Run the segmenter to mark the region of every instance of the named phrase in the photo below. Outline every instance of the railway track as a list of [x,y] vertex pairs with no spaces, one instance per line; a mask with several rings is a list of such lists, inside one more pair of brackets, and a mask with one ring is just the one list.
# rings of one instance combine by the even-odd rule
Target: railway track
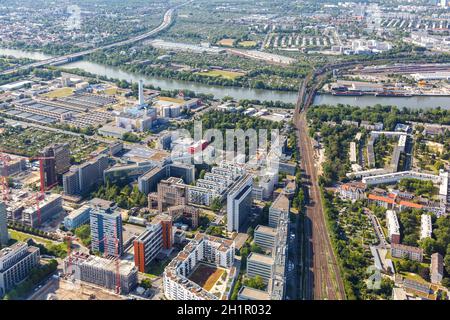
[[309,184],[309,202],[306,207],[306,220],[309,222],[304,224],[305,238],[308,244],[304,254],[303,261],[307,265],[303,289],[303,298],[308,299],[312,297],[317,300],[340,300],[346,298],[338,264],[332,248],[325,220],[314,157],[314,152],[311,141],[308,134],[308,127],[306,117],[306,113],[308,106],[312,104],[315,93],[319,87],[320,81],[318,81],[310,88],[308,88],[312,80],[324,73],[327,69],[323,68],[308,76],[306,78],[299,90],[299,94],[296,111],[294,119],[297,130],[298,142],[301,158],[301,168],[305,178],[305,182]]

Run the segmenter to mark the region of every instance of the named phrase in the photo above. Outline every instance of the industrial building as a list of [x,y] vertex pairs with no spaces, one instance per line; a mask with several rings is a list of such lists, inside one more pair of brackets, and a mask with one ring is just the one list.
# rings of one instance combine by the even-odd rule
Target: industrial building
[[[120,287],[120,294],[126,295],[135,289],[138,283],[138,271],[132,262],[121,260],[117,262],[113,259],[108,259],[84,254],[76,252],[64,260],[64,274],[72,274],[77,278],[74,280],[78,280],[96,285],[107,289],[117,291]],[[116,262],[119,266],[117,271]]]
[[40,253],[38,248],[30,246],[22,242],[17,242],[14,244],[1,250],[0,251],[0,298],[4,295],[16,285],[25,279],[29,275],[30,271],[38,265],[40,261]]
[[235,246],[234,241],[198,233],[193,240],[171,261],[164,271],[163,279],[164,293],[166,297],[171,300],[217,300],[221,298],[207,291],[202,287],[188,278],[200,263],[205,262],[216,267],[225,268],[229,273],[234,264],[234,256]]

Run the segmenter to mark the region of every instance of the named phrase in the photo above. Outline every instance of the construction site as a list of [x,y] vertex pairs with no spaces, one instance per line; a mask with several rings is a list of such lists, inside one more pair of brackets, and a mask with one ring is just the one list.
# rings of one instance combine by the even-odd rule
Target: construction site
[[55,277],[50,279],[48,283],[43,286],[43,287],[30,297],[30,300],[123,300],[124,297],[113,293],[99,287],[85,283],[74,283],[71,281]]
[[[50,221],[54,217],[62,213],[62,198],[60,195],[47,193],[47,191],[54,187],[57,183],[57,181],[49,183],[45,168],[47,161],[53,161],[55,157],[37,157],[31,158],[19,157],[0,151],[0,168],[3,170],[0,172],[1,182],[1,198],[5,203],[7,207],[7,217],[9,221],[21,223],[23,225],[35,228],[42,226],[43,223]],[[19,174],[23,175],[17,180],[24,181],[27,175],[33,175],[33,172],[29,164],[35,161],[39,161],[39,184],[37,192],[31,186],[27,188],[20,183],[16,184],[12,178]]]

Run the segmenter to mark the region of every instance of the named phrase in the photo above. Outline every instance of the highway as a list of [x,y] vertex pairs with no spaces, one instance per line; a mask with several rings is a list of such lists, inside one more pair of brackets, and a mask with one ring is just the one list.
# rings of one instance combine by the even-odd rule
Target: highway
[[167,10],[164,15],[162,23],[157,27],[146,33],[133,37],[129,39],[117,42],[107,45],[83,51],[75,53],[40,61],[25,65],[12,69],[7,70],[0,73],[0,75],[5,75],[14,73],[21,70],[26,70],[32,68],[42,67],[48,65],[56,65],[71,61],[93,53],[97,51],[126,45],[141,41],[151,37],[165,30],[172,24],[176,11],[178,8],[193,2],[192,0],[185,3],[178,5]]
[[317,170],[313,156],[314,152],[311,140],[308,134],[308,126],[306,116],[307,107],[312,104],[315,93],[319,86],[319,81],[310,88],[311,80],[324,73],[327,68],[324,68],[306,77],[299,90],[299,96],[294,120],[297,130],[298,144],[301,160],[301,166],[303,181],[307,184],[309,192],[308,197],[309,200],[306,207],[306,213],[303,225],[304,239],[305,244],[302,251],[303,271],[303,279],[301,285],[303,299],[309,299],[313,298],[317,300],[329,299],[330,300],[341,300],[346,298],[344,288],[336,258],[333,251],[325,220],[318,180]]

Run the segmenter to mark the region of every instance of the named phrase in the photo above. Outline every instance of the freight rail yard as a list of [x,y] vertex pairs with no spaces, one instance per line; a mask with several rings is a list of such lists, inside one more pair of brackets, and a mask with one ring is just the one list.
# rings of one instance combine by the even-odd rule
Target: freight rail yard
[[357,96],[368,95],[392,97],[429,96],[450,96],[450,86],[448,82],[450,78],[450,64],[394,64],[392,65],[369,66],[365,67],[359,66],[355,68],[337,73],[332,82],[328,83],[322,88],[323,92],[332,94],[337,96],[341,95],[346,96]]

